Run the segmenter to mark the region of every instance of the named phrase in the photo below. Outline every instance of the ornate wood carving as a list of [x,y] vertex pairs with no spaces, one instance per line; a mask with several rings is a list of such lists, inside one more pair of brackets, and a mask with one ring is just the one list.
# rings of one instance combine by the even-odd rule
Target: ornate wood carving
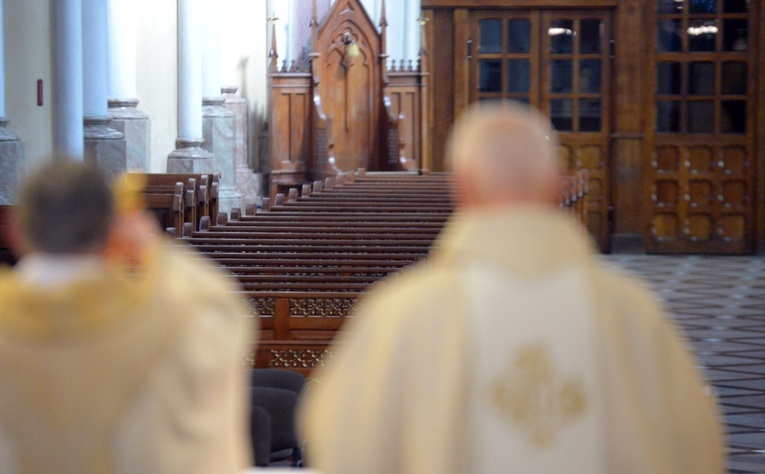
[[[314,1],[311,25],[311,51],[306,62],[279,63],[276,42],[272,40],[269,74],[271,102],[271,115],[269,138],[271,195],[313,180],[322,179],[360,168],[372,170],[421,170],[430,146],[421,137],[428,129],[429,113],[422,113],[427,104],[427,71],[416,61],[397,61],[390,63],[384,46],[387,26],[384,1],[379,32],[358,0],[337,0],[323,24],[319,25]],[[427,55],[424,47],[419,55]]]

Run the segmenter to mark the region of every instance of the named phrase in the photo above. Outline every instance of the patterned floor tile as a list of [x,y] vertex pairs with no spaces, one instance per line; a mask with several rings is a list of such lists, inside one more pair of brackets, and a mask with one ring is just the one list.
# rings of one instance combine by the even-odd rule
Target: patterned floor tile
[[725,414],[729,445],[728,472],[733,474],[754,473],[765,473],[765,257],[659,256],[627,255],[613,255],[604,258],[606,265],[619,267],[645,281],[652,287],[691,345],[707,378],[717,391],[721,406],[721,412]]

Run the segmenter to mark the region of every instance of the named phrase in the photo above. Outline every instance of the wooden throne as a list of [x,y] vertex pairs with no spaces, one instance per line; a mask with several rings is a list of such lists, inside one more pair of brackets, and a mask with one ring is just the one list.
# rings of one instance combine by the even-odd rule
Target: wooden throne
[[[273,29],[269,71],[270,112],[269,141],[270,174],[269,190],[272,195],[314,180],[320,180],[360,168],[369,170],[423,172],[430,161],[429,139],[428,80],[426,52],[422,46],[419,61],[389,61],[385,46],[387,22],[383,0],[379,32],[358,0],[337,0],[320,27],[318,23],[315,0],[312,9],[310,53],[305,61],[279,62],[275,35]],[[421,24],[421,35],[425,25],[424,20]]]

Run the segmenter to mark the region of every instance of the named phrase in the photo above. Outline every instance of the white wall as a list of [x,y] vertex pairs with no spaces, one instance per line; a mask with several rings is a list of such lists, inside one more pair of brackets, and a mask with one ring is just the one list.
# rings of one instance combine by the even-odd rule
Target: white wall
[[[6,115],[10,120],[8,128],[19,136],[26,145],[27,171],[48,161],[53,153],[52,65],[51,40],[52,36],[51,21],[51,5],[49,0],[4,0],[4,28],[6,100]],[[41,107],[37,106],[37,79],[42,79],[44,86],[44,101]]]

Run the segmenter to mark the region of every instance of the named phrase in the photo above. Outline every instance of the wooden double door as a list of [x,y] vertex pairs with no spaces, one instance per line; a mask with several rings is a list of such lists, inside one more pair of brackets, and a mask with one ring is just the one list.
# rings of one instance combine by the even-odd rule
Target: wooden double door
[[470,102],[512,100],[535,106],[548,115],[558,133],[560,142],[560,157],[565,168],[572,171],[585,168],[590,171],[587,224],[603,251],[608,251],[610,243],[609,154],[611,96],[611,70],[612,22],[610,10],[575,11],[503,10],[493,11],[479,10],[471,12],[467,57],[470,62]]
[[669,253],[716,253],[733,254],[753,252],[757,230],[755,225],[757,204],[757,109],[758,95],[757,90],[758,72],[762,67],[756,39],[762,24],[757,18],[757,2],[742,0],[659,0],[653,10],[655,30],[652,40],[650,62],[656,66],[648,78],[654,106],[648,120],[653,133],[652,157],[646,168],[647,193],[651,202],[647,249],[652,252]]

